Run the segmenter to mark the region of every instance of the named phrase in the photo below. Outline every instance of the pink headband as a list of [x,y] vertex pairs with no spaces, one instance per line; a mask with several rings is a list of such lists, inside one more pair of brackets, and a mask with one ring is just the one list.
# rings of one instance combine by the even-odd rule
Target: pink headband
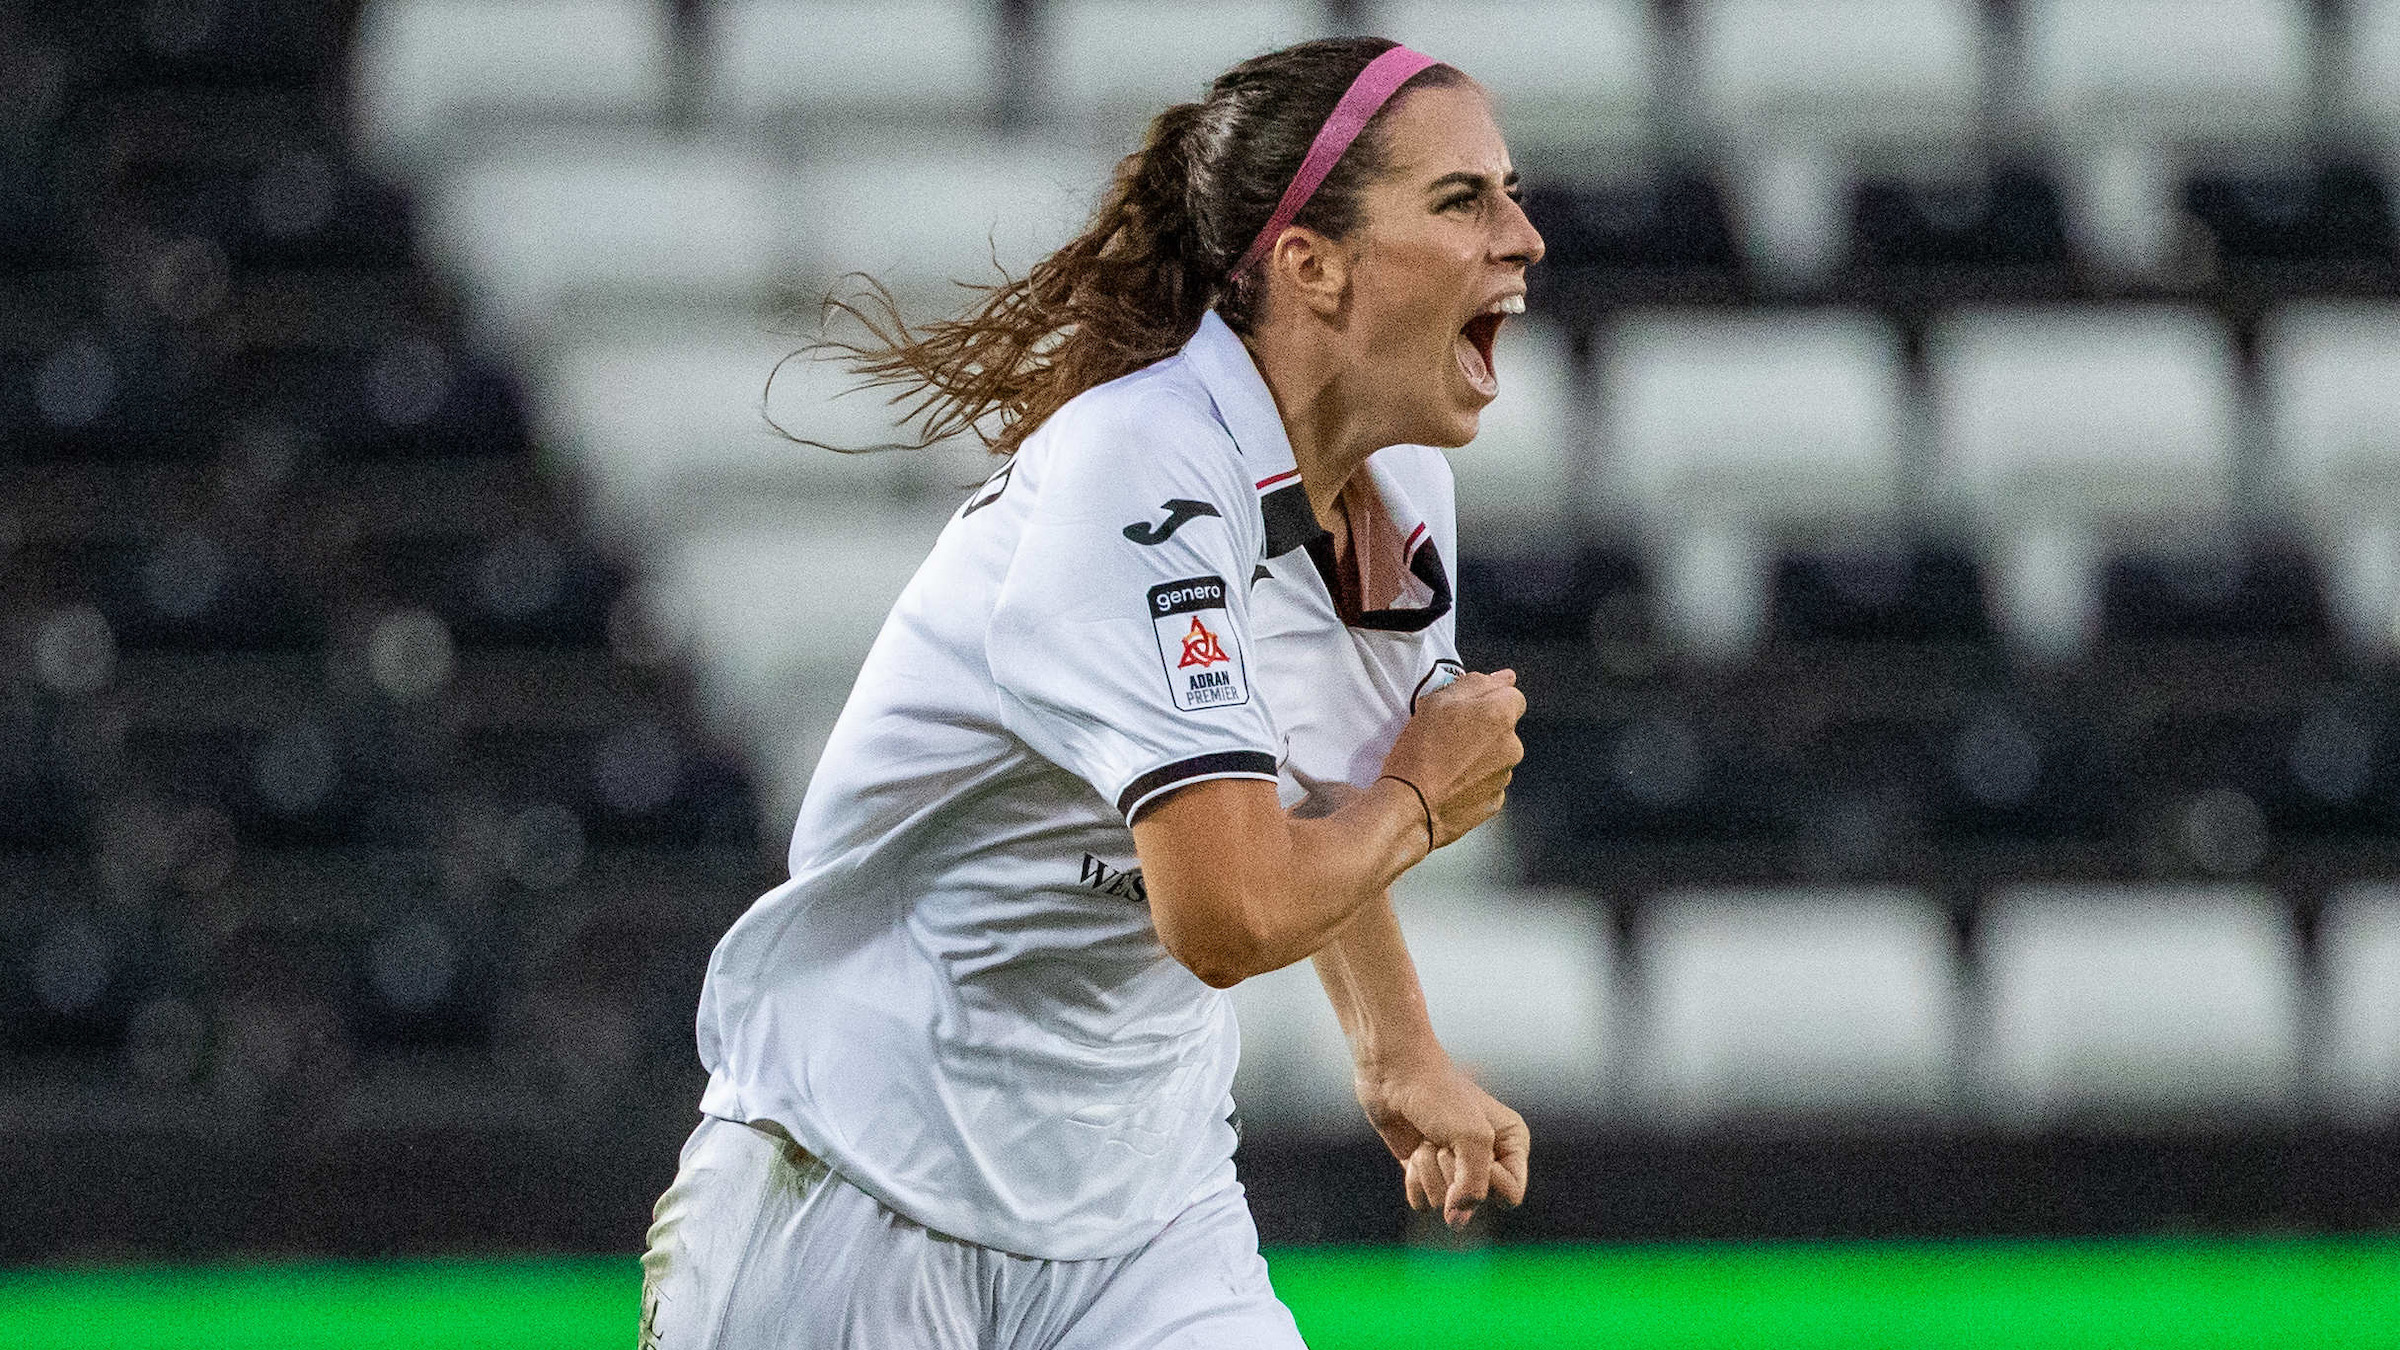
[[1324,123],[1269,220],[1229,275],[1239,275],[1261,259],[1284,230],[1289,227],[1364,128],[1397,91],[1416,74],[1437,63],[1433,58],[1397,45],[1376,57],[1360,72]]

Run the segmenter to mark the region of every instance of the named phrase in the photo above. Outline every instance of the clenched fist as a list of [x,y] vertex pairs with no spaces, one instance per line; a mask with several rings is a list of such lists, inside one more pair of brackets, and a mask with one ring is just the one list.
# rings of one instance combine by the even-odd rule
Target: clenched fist
[[1415,712],[1384,761],[1382,772],[1407,781],[1422,793],[1431,816],[1433,848],[1448,845],[1499,811],[1515,766],[1523,759],[1523,748],[1515,729],[1527,706],[1512,669],[1491,673],[1469,672],[1418,699]]

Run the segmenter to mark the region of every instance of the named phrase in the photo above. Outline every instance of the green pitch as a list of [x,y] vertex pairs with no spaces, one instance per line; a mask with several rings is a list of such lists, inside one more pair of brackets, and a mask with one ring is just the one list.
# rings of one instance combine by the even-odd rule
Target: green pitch
[[[1281,1249],[1269,1253],[1276,1283],[1315,1350],[1602,1347],[1612,1350],[1979,1350],[2340,1348],[2400,1346],[2400,1239],[2331,1239],[1514,1247],[1464,1255],[1384,1249]],[[0,1322],[7,1345],[78,1350],[632,1350],[639,1275],[631,1258],[25,1271],[0,1274]]]

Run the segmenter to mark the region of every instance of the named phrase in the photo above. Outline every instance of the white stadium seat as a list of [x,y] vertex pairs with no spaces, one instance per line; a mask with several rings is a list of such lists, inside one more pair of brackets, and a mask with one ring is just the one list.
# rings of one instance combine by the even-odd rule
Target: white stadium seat
[[2387,651],[2400,644],[2400,304],[2377,301],[2299,303],[2270,318],[2260,335],[2260,360],[2281,488],[2317,542],[2332,608],[2348,639],[2363,649]]
[[1433,1024],[1453,1060],[1470,1069],[1494,1095],[1525,1112],[1594,1112],[1608,1105],[1609,1050],[1616,1030],[1614,945],[1605,915],[1582,893],[1454,884],[1408,876],[1394,887],[1394,902],[1412,952]]
[[761,690],[792,673],[852,675],[896,598],[947,519],[947,512],[854,508],[838,513],[753,513],[753,519],[692,530],[666,545],[659,592],[702,643],[704,666],[723,675],[742,691]]
[[717,0],[706,9],[706,56],[711,114],[743,122],[794,116],[840,118],[865,116],[903,120],[937,120],[984,115],[996,105],[1000,67],[1000,7],[985,0]]
[[2021,21],[2032,110],[2055,135],[2110,138],[2137,137],[2156,147],[2242,141],[2297,132],[2307,119],[2314,26],[2306,0],[2025,0]]
[[2110,535],[2209,546],[2230,520],[2237,410],[2235,357],[2230,336],[2201,312],[2165,307],[2129,307],[2094,311],[2029,309],[1970,312],[1944,319],[1930,333],[1926,349],[1937,420],[1939,487],[1993,536],[1996,606],[2002,627],[2032,654],[2071,655],[2089,640],[2097,611],[2097,553]]
[[1701,0],[1692,9],[1696,95],[1703,115],[1717,134],[1742,141],[1754,137],[1836,147],[1863,154],[1955,153],[1976,135],[1987,34],[1981,7],[1970,0]]
[[2400,1113],[2400,892],[2388,887],[2354,889],[2336,898],[2319,924],[2318,935],[2325,1015],[2323,1046],[2316,1077],[2327,1105],[2340,1114],[2365,1123],[2381,1123]]
[[[1614,952],[1605,920],[1581,895],[1444,883],[1410,876],[1395,887],[1394,900],[1437,1034],[1453,1059],[1504,1102],[1530,1115],[1594,1113],[1608,1104],[1608,1054],[1614,1027]],[[1330,1128],[1361,1128],[1346,1044],[1309,961],[1244,982],[1232,991],[1245,1040],[1234,1098],[1247,1119]]]
[[947,510],[849,507],[839,512],[795,510],[785,503],[762,500],[746,513],[720,512],[718,522],[654,542],[644,569],[646,607],[657,630],[690,651],[699,676],[702,704],[762,751],[759,761],[763,817],[787,828],[831,726],[857,677],[858,668],[898,596],[947,520]]
[[1636,1070],[1644,1093],[1665,1118],[1677,1122],[1765,1115],[1939,1116],[1953,1107],[1956,1085],[1957,975],[1946,918],[1921,896],[1903,891],[1685,892],[1657,898],[1642,922],[1640,949],[1646,1001]]
[[2261,335],[2260,352],[2279,465],[2288,489],[2311,514],[2400,516],[2400,303],[2382,301],[2298,303],[2271,317]]
[[370,0],[360,18],[352,75],[358,136],[363,147],[402,168],[452,147],[485,142],[493,126],[562,119],[639,121],[657,117],[667,109],[671,63],[670,7],[659,0]]
[[2339,67],[2340,115],[2344,121],[2367,134],[2376,144],[2387,164],[2400,163],[2400,0],[2349,0],[2343,56]]
[[1989,25],[1975,0],[1705,0],[1691,8],[1695,99],[1702,120],[1734,162],[1739,212],[1751,255],[1770,276],[1795,282],[1818,278],[1844,255],[1847,239],[1849,194],[1862,168],[1931,177],[1973,166],[1978,158]]
[[1605,339],[1601,389],[1605,508],[1629,509],[1654,542],[1663,626],[1695,651],[1722,658],[1738,657],[1756,642],[1764,620],[1769,546],[1779,534],[1858,528],[1900,506],[1900,434],[1903,388],[1899,337],[1885,322],[1847,309],[1794,314],[1645,313],[1620,320]]
[[2228,505],[2235,401],[2235,364],[2231,336],[2202,311],[2167,307],[2091,309],[1973,310],[1938,322],[1926,347],[1941,427],[1942,470],[1952,486],[1991,519],[2065,517],[2140,523],[2215,517]]
[[1096,146],[1120,154],[1137,147],[1148,120],[1169,105],[1200,100],[1215,77],[1243,59],[1330,33],[1328,15],[1314,0],[1186,0],[1167,6],[1148,0],[1052,0],[1041,7],[1037,41],[1046,63],[1042,85],[1050,112]]
[[975,299],[953,283],[996,281],[995,262],[1014,278],[1079,232],[1103,196],[1111,166],[1102,158],[1049,141],[1000,141],[971,138],[888,141],[870,137],[849,139],[824,148],[803,165],[791,197],[791,233],[804,250],[799,274],[819,286],[859,270],[875,275],[909,303],[911,320],[954,313]]
[[1366,6],[1363,30],[1396,40],[1463,70],[1490,91],[1515,160],[1529,172],[1547,178],[1618,179],[1639,171],[1649,156],[1657,40],[1647,0],[1387,0]]
[[1630,504],[1658,519],[1721,514],[1768,521],[1838,518],[1872,513],[1895,505],[1901,355],[1898,334],[1879,318],[1839,309],[1790,313],[1636,313],[1618,321],[1607,337],[1602,396],[1616,488]]
[[1991,1045],[1981,1076],[1988,1104],[2001,1119],[2025,1123],[2152,1114],[2277,1115],[2293,1107],[2299,1074],[2300,990],[2296,939],[2283,908],[2266,894],[2244,888],[2088,887],[2026,890],[1996,898],[1984,915],[1980,940],[1983,980],[1991,1003]]
[[2308,0],[2028,0],[2022,11],[2026,112],[2070,163],[2069,220],[2093,260],[2134,274],[2153,272],[2168,260],[2178,176],[2194,163],[2259,155],[2288,157],[2310,129],[2316,32]]
[[1328,1133],[1367,1130],[1355,1093],[1349,1049],[1311,961],[1304,960],[1279,970],[1243,981],[1230,991],[1241,1033],[1241,1055],[1232,1091],[1235,1104],[1246,1124],[1307,1129]]
[[1577,409],[1572,355],[1565,332],[1538,319],[1514,319],[1503,326],[1493,358],[1500,394],[1481,414],[1478,435],[1468,446],[1447,452],[1456,482],[1459,539],[1465,551],[1480,553],[1555,553],[1580,517],[1575,498],[1581,461],[1589,458],[1588,433]]
[[609,523],[630,529],[677,529],[703,521],[733,499],[768,497],[829,514],[911,498],[954,503],[992,468],[979,444],[849,455],[797,443],[774,428],[839,447],[860,449],[892,443],[902,435],[883,391],[855,390],[856,380],[835,362],[795,354],[804,340],[765,332],[753,323],[620,332],[560,346],[551,356],[535,389],[547,442],[565,449]]
[[486,316],[511,335],[530,336],[542,329],[561,301],[590,298],[604,303],[749,299],[783,278],[786,239],[776,177],[761,157],[723,145],[584,135],[549,138],[490,155],[443,175],[427,192],[426,227],[429,247],[472,281]]

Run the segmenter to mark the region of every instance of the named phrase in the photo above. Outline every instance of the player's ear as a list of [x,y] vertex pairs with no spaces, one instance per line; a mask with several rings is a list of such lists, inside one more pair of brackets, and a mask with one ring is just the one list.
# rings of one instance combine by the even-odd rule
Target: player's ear
[[1351,257],[1341,244],[1307,227],[1295,226],[1287,228],[1271,249],[1268,266],[1287,282],[1302,304],[1321,317],[1331,318],[1337,314],[1346,296]]

